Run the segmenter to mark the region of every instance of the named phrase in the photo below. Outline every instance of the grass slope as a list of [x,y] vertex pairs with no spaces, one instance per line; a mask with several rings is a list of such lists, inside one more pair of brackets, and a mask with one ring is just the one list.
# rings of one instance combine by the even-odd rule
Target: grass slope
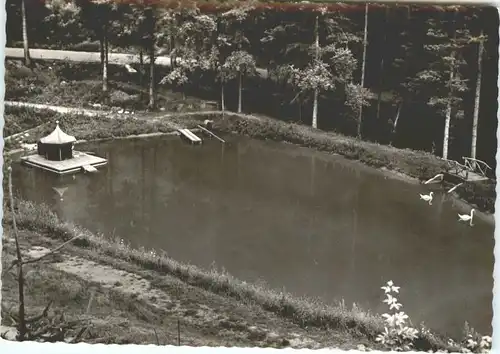
[[[177,284],[175,288],[165,284],[167,292],[173,297],[178,287],[187,287],[200,293],[199,302],[213,308],[212,297],[216,295],[219,299],[226,299],[232,310],[217,308],[217,312],[229,316],[237,306],[244,306],[253,316],[253,324],[266,323],[274,332],[288,328],[293,328],[294,332],[301,330],[306,337],[323,346],[352,345],[363,343],[373,348],[381,348],[375,341],[375,337],[384,328],[381,317],[362,310],[356,307],[348,308],[341,303],[336,306],[330,306],[314,300],[294,297],[287,293],[271,290],[261,285],[250,284],[239,280],[226,273],[215,270],[203,270],[189,264],[180,263],[163,254],[156,254],[143,249],[132,249],[117,240],[100,235],[95,235],[86,230],[72,224],[63,222],[45,205],[37,205],[30,202],[20,201],[17,206],[17,221],[20,228],[31,242],[38,239],[49,244],[58,244],[75,236],[80,235],[70,248],[72,254],[79,254],[81,258],[111,265],[115,269],[121,269],[138,274],[156,284],[167,281],[161,277],[166,276],[170,279],[176,279]],[[429,333],[416,341],[416,349],[425,350],[450,349],[444,338]],[[6,213],[5,220],[9,220],[11,213]],[[272,319],[274,327],[269,324]]]

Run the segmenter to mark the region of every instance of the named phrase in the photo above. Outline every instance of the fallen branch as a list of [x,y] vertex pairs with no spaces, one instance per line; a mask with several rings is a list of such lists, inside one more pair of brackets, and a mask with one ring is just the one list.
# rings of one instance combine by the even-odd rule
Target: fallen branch
[[95,295],[95,289],[93,289],[93,291],[91,293],[88,304],[86,310],[86,314],[89,314],[91,307],[91,305]]
[[68,244],[81,237],[82,235],[80,234],[75,236],[69,240],[63,243],[54,249],[39,257],[28,260],[23,262],[23,265],[37,262],[46,257],[58,251],[62,248]]
[[30,319],[26,319],[25,322],[28,323],[33,323],[33,322],[41,320],[43,318],[48,316],[48,312],[50,307],[53,302],[51,300],[42,312],[42,314],[35,316]]
[[197,125],[198,127],[212,136],[216,138],[223,143],[225,143],[225,142],[222,138],[218,137],[218,136],[207,129],[200,125]]
[[85,333],[89,328],[89,326],[85,326],[87,327],[83,327],[77,334],[69,343],[76,343]]
[[157,332],[155,328],[153,328],[156,340],[156,344],[159,346],[160,345],[159,338]]

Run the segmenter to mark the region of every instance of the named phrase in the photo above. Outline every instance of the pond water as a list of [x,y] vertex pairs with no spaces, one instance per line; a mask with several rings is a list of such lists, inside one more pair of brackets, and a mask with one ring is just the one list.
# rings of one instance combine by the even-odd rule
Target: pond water
[[[133,245],[165,250],[172,258],[207,268],[214,264],[246,282],[263,280],[271,287],[286,290],[296,295],[318,297],[327,303],[343,298],[348,305],[355,303],[364,308],[381,313],[386,312],[381,286],[390,279],[401,287],[400,300],[414,323],[423,321],[434,330],[454,336],[460,336],[465,320],[480,332],[491,333],[492,307],[494,225],[478,218],[473,227],[457,221],[459,209],[455,201],[438,192],[432,206],[419,199],[419,193],[428,193],[427,187],[388,177],[381,172],[336,156],[282,143],[258,141],[240,137],[227,137],[228,143],[224,145],[215,140],[206,140],[202,146],[190,146],[174,136],[145,140],[124,140],[77,148],[84,151],[89,149],[109,159],[109,165],[90,175],[60,176],[20,166],[14,169],[15,188],[24,198],[49,204],[63,218],[82,225],[95,232],[122,237]],[[53,186],[63,195],[62,201]]]

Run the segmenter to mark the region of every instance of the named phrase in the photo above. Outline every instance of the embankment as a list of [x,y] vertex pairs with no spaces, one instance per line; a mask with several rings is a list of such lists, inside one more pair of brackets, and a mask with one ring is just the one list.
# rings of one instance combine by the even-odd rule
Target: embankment
[[[87,260],[125,271],[129,271],[133,268],[143,276],[146,271],[148,281],[167,276],[180,280],[184,286],[205,291],[200,293],[198,300],[206,306],[213,308],[205,293],[220,296],[228,301],[245,307],[255,315],[260,312],[261,319],[272,321],[274,326],[278,325],[304,331],[304,335],[308,336],[324,346],[334,346],[331,340],[347,343],[363,343],[373,348],[381,348],[374,339],[383,328],[382,318],[355,307],[349,308],[342,304],[331,306],[307,299],[296,298],[287,293],[270,290],[262,286],[243,282],[226,273],[216,270],[203,270],[191,265],[178,262],[170,258],[165,254],[160,254],[146,250],[129,248],[118,240],[101,235],[96,235],[73,224],[61,221],[47,206],[19,200],[17,204],[17,222],[20,229],[50,240],[60,243],[79,235],[71,247],[75,249],[71,253]],[[416,341],[416,349],[425,350],[451,349],[444,338],[431,334],[425,334]],[[11,216],[8,211],[5,216],[5,220],[9,220]]]

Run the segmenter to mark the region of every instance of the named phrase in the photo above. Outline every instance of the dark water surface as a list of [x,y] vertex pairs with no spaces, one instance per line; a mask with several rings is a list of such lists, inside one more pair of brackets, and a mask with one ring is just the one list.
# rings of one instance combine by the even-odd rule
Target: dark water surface
[[[60,216],[97,232],[121,237],[135,245],[165,250],[175,259],[192,263],[201,267],[209,267],[214,263],[239,278],[249,281],[262,279],[272,287],[289,291],[295,294],[319,297],[328,303],[343,297],[348,305],[354,302],[364,308],[383,313],[386,309],[380,287],[390,279],[401,287],[400,300],[413,322],[423,321],[433,329],[456,336],[460,334],[466,320],[479,332],[491,332],[492,306],[494,226],[477,218],[474,227],[458,222],[456,203],[438,192],[431,207],[420,199],[418,194],[429,192],[424,187],[385,177],[381,172],[326,154],[285,144],[231,137],[225,146],[216,141],[205,141],[203,146],[191,146],[176,138],[115,141],[78,149],[90,149],[109,159],[109,164],[96,174],[61,177],[34,169],[17,166],[14,171],[15,188],[26,198],[51,205]],[[66,189],[61,200],[53,187]]]

